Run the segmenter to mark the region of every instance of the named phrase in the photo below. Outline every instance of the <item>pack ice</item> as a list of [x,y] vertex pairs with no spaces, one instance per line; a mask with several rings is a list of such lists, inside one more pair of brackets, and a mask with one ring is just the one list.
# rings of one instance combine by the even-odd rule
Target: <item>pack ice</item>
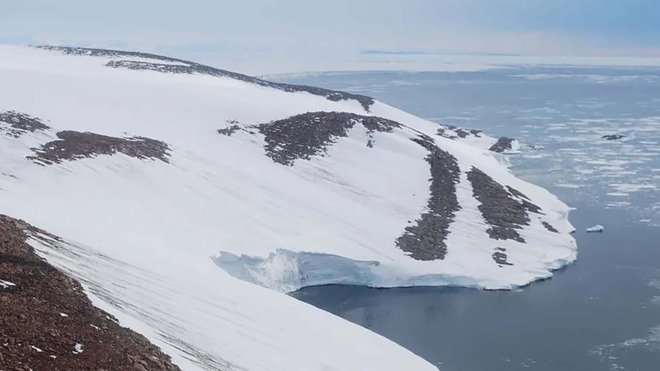
[[29,222],[61,238],[34,236],[30,242],[47,261],[81,281],[94,304],[118,317],[121,323],[147,336],[184,369],[275,370],[431,370],[436,368],[387,339],[284,295],[303,286],[337,283],[375,286],[454,285],[507,290],[545,277],[576,258],[576,247],[567,218],[569,208],[549,192],[512,176],[502,151],[511,148],[511,140],[497,140],[478,131],[439,126],[367,97],[319,88],[273,83],[191,62],[142,53],[77,48],[0,46],[0,212]]

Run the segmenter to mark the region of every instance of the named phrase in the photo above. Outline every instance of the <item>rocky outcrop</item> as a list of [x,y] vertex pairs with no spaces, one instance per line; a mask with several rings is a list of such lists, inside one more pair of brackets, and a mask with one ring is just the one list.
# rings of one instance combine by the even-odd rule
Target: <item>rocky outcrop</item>
[[230,136],[242,128],[238,125],[234,124],[233,125],[223,128],[217,130],[218,133],[223,135]]
[[559,233],[559,231],[554,227],[552,225],[545,221],[543,221],[542,224],[546,229],[547,230],[554,233]]
[[453,220],[456,212],[460,209],[456,193],[456,186],[460,177],[460,169],[456,158],[447,152],[436,146],[432,138],[421,134],[420,138],[412,139],[428,151],[426,159],[430,166],[431,174],[430,197],[427,204],[427,211],[422,214],[415,224],[406,228],[404,233],[396,241],[396,246],[408,253],[414,260],[429,260],[444,259],[447,251],[446,238],[449,233],[449,227]]
[[[349,131],[357,124],[363,125],[367,129],[369,134],[376,132],[391,132],[393,128],[397,128],[402,125],[394,121],[378,117],[366,116],[343,112],[310,112],[255,126],[265,137],[265,147],[266,153],[273,161],[285,165],[292,165],[296,159],[309,159],[313,156],[323,156],[329,147],[340,137],[346,137]],[[366,145],[374,145],[371,136]]]
[[20,137],[28,132],[32,133],[38,131],[42,131],[50,128],[38,118],[14,111],[0,112],[0,131],[6,132],[6,135],[16,138]]
[[[530,220],[527,211],[531,208],[540,212],[540,208],[528,201],[526,196],[510,187],[513,192],[509,191],[481,170],[473,167],[468,173],[468,179],[471,183],[474,197],[480,202],[479,209],[487,223],[491,226],[486,231],[492,239],[503,240],[511,239],[520,242],[525,242],[524,238],[520,236],[517,230],[529,225]],[[523,198],[522,202],[516,198]]]
[[507,137],[500,137],[495,144],[494,144],[488,149],[491,151],[499,153],[502,153],[513,148],[512,146],[514,139]]
[[5,282],[0,288],[0,369],[9,370],[162,370],[179,370],[168,357],[144,337],[126,328],[121,327],[113,317],[92,305],[78,282],[53,267],[37,256],[31,246],[26,243],[28,236],[42,236],[46,233],[20,221],[0,214],[0,283]]
[[508,261],[508,255],[504,252],[506,252],[506,248],[497,247],[492,255],[493,260],[501,267],[504,266],[509,266],[514,265]]
[[466,129],[462,128],[452,125],[447,126],[438,128],[436,134],[445,138],[454,140],[458,139],[475,138],[482,138],[482,130],[474,129]]
[[470,132],[464,130],[459,128],[455,130],[456,135],[460,138],[465,138],[470,135]]
[[50,165],[67,161],[94,157],[100,155],[112,155],[118,153],[122,153],[128,156],[140,159],[151,159],[169,162],[169,148],[166,143],[153,139],[142,137],[120,138],[86,132],[66,131],[57,132],[58,140],[49,142],[37,149],[33,149],[36,155],[27,158],[42,165]]

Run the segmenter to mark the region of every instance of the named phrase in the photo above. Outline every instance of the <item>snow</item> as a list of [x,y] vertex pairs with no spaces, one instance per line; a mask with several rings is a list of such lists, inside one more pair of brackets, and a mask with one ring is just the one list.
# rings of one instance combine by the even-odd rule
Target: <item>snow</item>
[[588,232],[603,232],[604,230],[604,226],[598,224],[588,228],[586,228],[587,233]]
[[[548,191],[518,179],[508,170],[505,157],[488,151],[486,145],[495,139],[484,136],[480,145],[436,136],[438,125],[376,101],[368,113],[354,100],[334,102],[305,92],[289,93],[228,78],[106,68],[107,58],[63,55],[56,52],[0,45],[0,82],[12,88],[0,90],[0,111],[13,110],[39,117],[54,130],[27,134],[17,139],[0,134],[0,172],[11,175],[0,177],[0,212],[22,219],[63,238],[65,242],[29,240],[36,250],[51,263],[79,279],[95,305],[117,317],[120,323],[142,333],[186,369],[231,368],[253,370],[432,370],[436,368],[393,342],[283,294],[308,285],[343,283],[384,287],[424,285],[453,285],[495,289],[515,288],[552,275],[552,271],[576,259],[576,247],[568,217],[569,208]],[[292,168],[275,163],[263,152],[263,135],[238,132],[229,137],[216,132],[234,118],[241,126],[263,123],[310,111],[341,111],[386,117],[407,126],[389,133],[373,132],[374,148],[366,148],[367,131],[360,124],[329,147],[325,156],[296,161]],[[457,158],[462,174],[456,193],[462,208],[451,225],[445,260],[415,261],[394,245],[406,226],[424,211],[428,202],[430,173],[425,149],[410,140],[421,132],[433,137],[437,145]],[[170,163],[132,158],[120,153],[43,167],[26,160],[32,149],[54,139],[59,130],[79,130],[120,137],[141,135],[170,144]],[[484,171],[497,182],[517,188],[543,209],[544,215],[530,214],[530,225],[519,231],[528,243],[491,240],[465,173],[474,166]],[[499,267],[492,259],[494,245],[506,249],[511,266]],[[559,233],[548,232],[541,221],[549,222]]]
[[79,343],[76,343],[74,347],[73,354],[79,354],[83,352],[83,345]]
[[5,289],[7,288],[17,286],[13,283],[5,280],[0,279],[0,288]]

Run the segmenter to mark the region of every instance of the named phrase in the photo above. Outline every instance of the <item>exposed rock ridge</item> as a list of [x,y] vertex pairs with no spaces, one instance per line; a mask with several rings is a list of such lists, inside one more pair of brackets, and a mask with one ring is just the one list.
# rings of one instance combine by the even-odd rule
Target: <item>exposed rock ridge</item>
[[33,133],[33,132],[51,129],[39,119],[26,114],[13,111],[7,111],[5,112],[0,112],[0,131],[4,131],[9,137],[18,138],[29,132]]
[[[285,165],[292,165],[296,159],[309,159],[313,156],[323,156],[329,147],[336,142],[337,138],[345,137],[355,124],[362,124],[368,131],[369,135],[375,132],[391,132],[393,128],[400,128],[400,124],[394,121],[378,117],[366,116],[343,112],[309,112],[287,118],[254,126],[259,132],[265,136],[265,147],[266,153],[273,161]],[[231,135],[237,128],[230,127],[225,135]],[[368,147],[372,141],[371,136],[367,143]]]
[[[536,212],[541,212],[539,207],[526,200],[526,196],[512,188],[508,187],[511,191],[508,190],[485,173],[474,167],[467,173],[468,179],[471,183],[474,197],[480,202],[479,208],[485,220],[491,227],[486,231],[492,239],[503,240],[511,239],[520,242],[525,242],[524,238],[516,231],[530,224],[530,219],[528,215],[528,210]],[[524,198],[522,201],[518,198]]]
[[499,153],[502,153],[513,148],[513,143],[514,139],[507,137],[501,137],[488,149],[491,151]]
[[153,139],[142,137],[120,138],[86,132],[68,131],[62,131],[57,133],[58,140],[49,142],[33,150],[36,154],[27,158],[42,165],[50,165],[61,162],[94,157],[100,155],[111,155],[120,153],[140,159],[151,159],[169,162],[169,148],[166,143]]
[[152,70],[160,72],[177,73],[197,73],[215,76],[228,77],[247,82],[288,92],[307,92],[315,95],[322,96],[331,101],[352,100],[357,100],[368,113],[371,106],[374,102],[373,98],[367,96],[338,91],[317,87],[270,82],[265,80],[184,60],[156,55],[148,53],[100,49],[57,46],[39,46],[46,50],[58,51],[68,55],[95,56],[115,58],[124,58],[129,57],[149,59],[178,64],[155,63],[143,61],[117,60],[110,61],[106,66],[117,68],[127,68],[137,70]]
[[429,152],[426,159],[430,166],[431,173],[430,196],[427,205],[427,210],[416,220],[415,225],[406,227],[405,232],[397,239],[396,244],[399,248],[408,253],[415,260],[429,260],[444,259],[447,251],[446,238],[449,233],[449,226],[454,219],[455,214],[460,208],[456,193],[456,186],[460,178],[460,169],[456,158],[447,152],[442,150],[434,143],[433,139],[425,135],[421,135],[413,140]]
[[459,138],[463,139],[472,136],[477,138],[481,138],[482,130],[474,129],[465,129],[461,128],[451,125],[447,126],[438,128],[436,132],[437,135],[453,140]]

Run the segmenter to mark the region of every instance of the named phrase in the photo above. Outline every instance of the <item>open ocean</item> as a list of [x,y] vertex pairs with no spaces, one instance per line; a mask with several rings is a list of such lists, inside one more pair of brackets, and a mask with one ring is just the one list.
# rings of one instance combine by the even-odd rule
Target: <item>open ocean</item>
[[[510,155],[514,174],[550,190],[575,209],[569,218],[577,229],[578,261],[557,272],[553,278],[514,291],[485,291],[452,287],[381,289],[347,286],[327,286],[306,288],[291,295],[382,334],[446,370],[660,370],[660,68],[524,67],[475,72],[370,72],[328,73],[281,77],[279,81],[320,86],[368,95],[432,121],[472,129],[480,129],[493,136],[511,136],[521,141],[521,154]],[[605,225],[604,233],[586,233],[585,228],[595,224]],[[619,140],[605,140],[602,135],[623,135]]]

